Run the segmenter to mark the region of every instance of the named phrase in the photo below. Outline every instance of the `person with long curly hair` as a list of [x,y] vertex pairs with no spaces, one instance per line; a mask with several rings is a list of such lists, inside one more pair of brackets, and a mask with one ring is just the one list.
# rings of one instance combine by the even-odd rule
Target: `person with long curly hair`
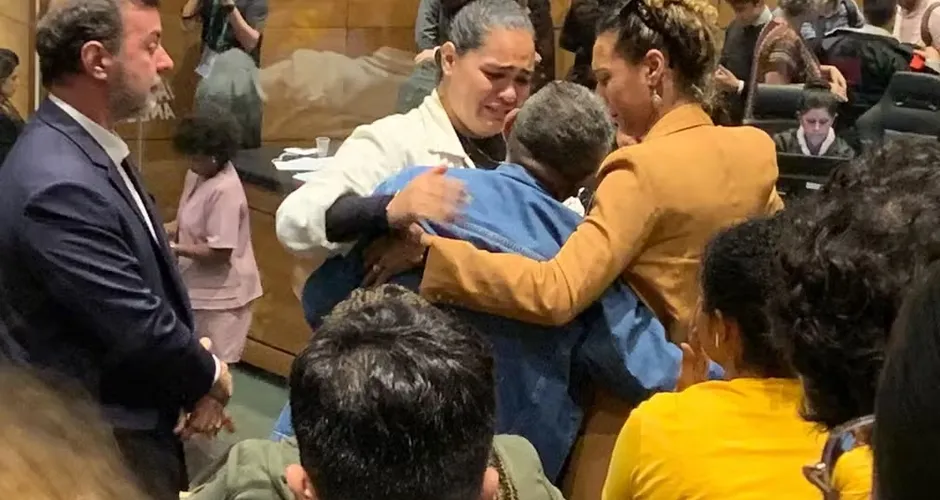
[[[754,498],[785,498],[793,500],[818,500],[819,492],[803,476],[800,468],[818,457],[827,437],[798,416],[802,393],[800,383],[772,336],[766,305],[778,285],[774,246],[780,227],[780,218],[751,220],[725,230],[709,243],[704,255],[700,282],[702,297],[684,361],[681,392],[656,394],[636,408],[630,415],[618,439],[604,489],[603,500],[672,500],[676,499],[727,500]],[[725,380],[704,381],[704,361],[710,357],[725,369]]]
[[[907,291],[924,277],[940,243],[940,169],[940,145],[934,140],[893,140],[880,149],[855,160],[824,193],[788,208],[778,247],[782,285],[769,306],[774,334],[800,378],[804,391],[803,418],[828,430],[874,412],[877,382],[881,373],[892,327]],[[859,447],[838,458],[867,473],[869,491],[871,479],[871,456],[869,447]],[[868,498],[864,483],[847,491],[839,485],[832,485],[843,491],[842,498]]]
[[227,364],[240,361],[252,319],[252,302],[262,295],[260,275],[252,248],[248,206],[243,187],[231,161],[240,144],[240,130],[234,116],[220,108],[208,107],[181,122],[174,138],[174,147],[190,161],[175,220],[166,225],[172,248],[179,259],[180,272],[188,290],[194,313],[196,336],[209,338],[212,342],[212,352]]

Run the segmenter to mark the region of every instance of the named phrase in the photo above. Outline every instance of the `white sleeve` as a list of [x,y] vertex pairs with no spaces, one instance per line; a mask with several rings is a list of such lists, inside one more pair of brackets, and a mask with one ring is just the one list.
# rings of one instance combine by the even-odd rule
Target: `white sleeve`
[[279,240],[289,251],[306,254],[326,250],[331,256],[346,251],[351,245],[327,241],[325,219],[326,212],[338,198],[345,194],[369,195],[378,184],[404,168],[407,159],[400,144],[401,136],[391,127],[376,127],[377,123],[358,127],[343,143],[331,163],[311,177],[305,184],[286,197],[276,212],[276,232]]

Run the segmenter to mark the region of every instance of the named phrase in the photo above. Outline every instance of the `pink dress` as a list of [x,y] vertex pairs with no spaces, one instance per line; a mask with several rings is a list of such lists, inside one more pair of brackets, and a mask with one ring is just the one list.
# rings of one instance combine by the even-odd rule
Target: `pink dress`
[[215,176],[205,179],[191,171],[187,172],[177,214],[178,242],[183,245],[205,243],[216,249],[232,249],[232,255],[227,263],[205,263],[183,257],[179,258],[180,273],[187,287],[194,311],[197,336],[211,338],[213,345],[212,352],[224,362],[232,363],[240,360],[252,319],[251,303],[262,295],[260,277],[252,247],[249,223],[249,210],[243,187],[233,166],[229,163]]

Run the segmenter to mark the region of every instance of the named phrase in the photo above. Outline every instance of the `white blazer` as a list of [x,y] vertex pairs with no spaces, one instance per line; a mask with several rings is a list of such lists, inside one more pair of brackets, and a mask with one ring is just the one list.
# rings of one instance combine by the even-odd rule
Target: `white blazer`
[[309,179],[305,184],[287,196],[278,209],[276,215],[276,230],[278,238],[285,247],[294,252],[307,253],[323,249],[334,255],[349,246],[330,242],[326,239],[325,214],[337,199],[346,194],[370,195],[380,183],[409,166],[432,166],[444,164],[450,167],[474,168],[474,164],[464,150],[435,90],[421,105],[405,114],[395,114],[356,128],[340,147],[331,163]]
[[[446,165],[452,168],[476,168],[464,149],[435,90],[416,108],[404,114],[395,114],[356,128],[340,147],[331,163],[311,177],[305,184],[290,194],[281,204],[276,213],[276,231],[278,239],[289,250],[299,254],[333,255],[347,251],[352,245],[329,242],[326,237],[325,214],[338,198],[350,193],[362,196],[370,195],[379,184],[407,167]],[[575,198],[564,203],[577,212],[583,214],[583,209]]]

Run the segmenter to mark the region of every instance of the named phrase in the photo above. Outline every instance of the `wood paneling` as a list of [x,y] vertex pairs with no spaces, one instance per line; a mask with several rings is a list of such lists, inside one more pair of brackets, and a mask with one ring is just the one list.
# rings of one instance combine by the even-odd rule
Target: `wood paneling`
[[30,0],[0,0],[0,47],[10,49],[17,53],[20,60],[20,64],[18,72],[18,89],[13,99],[13,103],[24,117],[32,112],[31,101],[31,75],[34,63],[33,50],[31,40],[33,31],[30,27],[31,19],[30,10],[33,4]]

